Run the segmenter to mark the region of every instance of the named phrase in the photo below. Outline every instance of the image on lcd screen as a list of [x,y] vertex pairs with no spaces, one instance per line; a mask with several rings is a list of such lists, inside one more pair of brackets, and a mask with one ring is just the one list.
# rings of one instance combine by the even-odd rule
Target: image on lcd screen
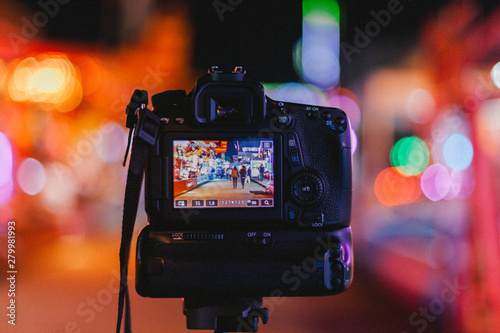
[[274,156],[274,144],[273,139],[260,139],[235,138],[227,140],[172,140],[173,150],[173,200],[174,208],[180,209],[187,208],[263,208],[274,207],[274,174],[273,170]]

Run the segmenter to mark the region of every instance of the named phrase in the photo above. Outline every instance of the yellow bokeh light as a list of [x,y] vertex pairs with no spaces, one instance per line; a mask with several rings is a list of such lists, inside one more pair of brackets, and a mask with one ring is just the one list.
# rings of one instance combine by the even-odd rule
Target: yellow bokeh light
[[30,57],[19,62],[14,71],[9,83],[9,94],[12,100],[19,102],[27,102],[40,103],[40,107],[44,110],[49,111],[56,110],[62,112],[67,112],[73,110],[81,103],[82,95],[80,79],[77,70],[67,57],[63,55],[42,55],[40,60]]
[[65,74],[61,69],[57,68],[40,68],[32,77],[31,81],[34,87],[38,92],[43,93],[56,93],[64,88]]
[[11,77],[8,85],[8,89],[11,99],[18,102],[27,101],[29,97],[28,92],[29,80],[33,72],[37,65],[36,59],[30,57],[23,60],[19,62],[14,71]]

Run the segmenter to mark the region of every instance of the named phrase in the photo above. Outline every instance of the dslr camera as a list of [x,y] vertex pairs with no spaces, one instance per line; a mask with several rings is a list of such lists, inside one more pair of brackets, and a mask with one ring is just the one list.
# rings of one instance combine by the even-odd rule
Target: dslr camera
[[268,313],[262,306],[262,297],[307,296],[321,296],[341,293],[351,284],[353,272],[353,259],[350,224],[352,191],[350,123],[346,114],[338,108],[297,104],[274,100],[266,96],[263,85],[247,76],[241,66],[226,72],[214,66],[202,77],[188,94],[182,90],[165,91],[152,97],[153,111],[160,119],[159,135],[147,154],[145,178],[145,204],[149,222],[138,237],[136,259],[136,289],[140,296],[158,298],[183,298],[188,328],[233,331],[255,331],[258,318],[266,322]]

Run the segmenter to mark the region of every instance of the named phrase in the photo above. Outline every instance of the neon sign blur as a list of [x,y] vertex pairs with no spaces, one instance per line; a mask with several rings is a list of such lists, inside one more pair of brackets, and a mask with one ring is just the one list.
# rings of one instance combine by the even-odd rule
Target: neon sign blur
[[338,84],[340,75],[339,54],[340,37],[339,28],[339,6],[336,0],[303,0],[303,33],[301,41],[297,43],[295,53],[295,65],[298,73],[307,83],[311,83],[323,89],[328,89],[334,87]]

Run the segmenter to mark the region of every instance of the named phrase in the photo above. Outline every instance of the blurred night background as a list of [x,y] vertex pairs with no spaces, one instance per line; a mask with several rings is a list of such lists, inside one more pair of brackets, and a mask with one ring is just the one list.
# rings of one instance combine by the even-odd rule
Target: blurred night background
[[[193,0],[189,1],[131,0],[0,0],[0,277],[1,332],[113,332],[116,321],[119,275],[118,255],[126,171],[122,165],[127,139],[125,108],[134,89],[147,89],[150,95],[170,89],[189,90],[211,65],[245,67],[249,75],[264,83],[268,95],[274,99],[343,108],[350,117],[356,147],[353,157],[353,218],[355,270],[352,287],[339,296],[323,298],[291,298],[278,305],[270,299],[264,301],[271,311],[269,324],[259,326],[259,332],[338,332],[347,333],[500,332],[500,246],[498,213],[500,182],[500,6],[497,1],[393,0],[360,1],[313,0],[293,1]],[[142,299],[131,289],[133,332],[187,332],[180,299]],[[8,324],[7,238],[9,221],[15,221],[16,244],[16,326]],[[147,222],[142,199],[136,226],[137,233]],[[132,287],[134,267],[132,261],[129,282]]]

